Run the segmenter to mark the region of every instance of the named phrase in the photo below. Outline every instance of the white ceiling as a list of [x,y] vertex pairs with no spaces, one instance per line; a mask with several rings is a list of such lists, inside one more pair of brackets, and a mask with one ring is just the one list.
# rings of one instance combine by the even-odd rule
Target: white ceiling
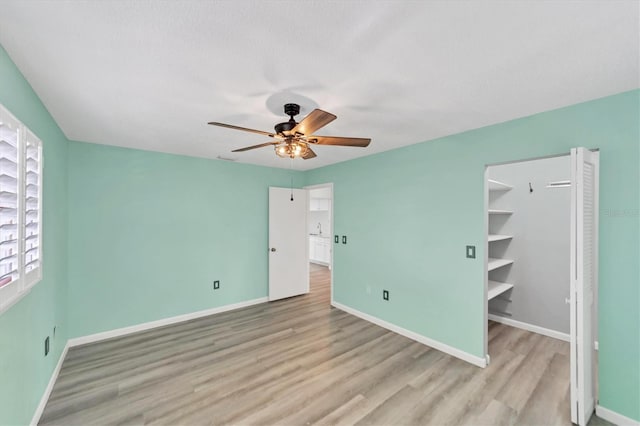
[[316,147],[317,159],[294,161],[294,169],[305,170],[448,135],[640,87],[639,78],[639,1],[226,1],[57,1],[1,0],[0,5],[0,42],[26,77],[69,139],[209,158],[230,157],[240,162],[288,168],[290,161],[276,157],[271,148],[232,154],[233,149],[267,141],[262,136],[205,125],[210,120],[270,131],[275,123],[286,120],[281,105],[291,101],[302,104],[302,116],[317,107],[336,114],[339,118],[316,133],[323,135],[372,137],[369,148]]

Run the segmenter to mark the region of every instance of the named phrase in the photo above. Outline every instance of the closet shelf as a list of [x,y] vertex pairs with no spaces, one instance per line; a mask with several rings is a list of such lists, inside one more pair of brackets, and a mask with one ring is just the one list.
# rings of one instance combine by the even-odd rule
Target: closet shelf
[[488,237],[488,242],[492,242],[499,241],[508,240],[514,238],[510,235],[505,235],[493,234],[489,234]]
[[494,214],[498,215],[499,214],[503,214],[508,215],[513,214],[513,211],[508,210],[490,209],[489,208],[488,212],[490,215]]
[[510,190],[514,187],[513,186],[494,180],[490,179],[488,181],[490,191],[506,191]]
[[488,300],[490,300],[509,290],[515,286],[509,283],[500,282],[489,280],[488,283]]
[[505,259],[489,258],[488,261],[488,269],[486,270],[490,271],[509,265],[513,263],[514,262],[513,260]]

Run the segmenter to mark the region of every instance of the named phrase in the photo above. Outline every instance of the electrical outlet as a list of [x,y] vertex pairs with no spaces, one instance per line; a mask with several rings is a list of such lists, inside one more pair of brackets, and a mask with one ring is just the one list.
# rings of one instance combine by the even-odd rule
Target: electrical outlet
[[342,236],[342,244],[347,244],[347,236],[345,235],[346,236]]
[[49,342],[49,336],[47,336],[44,343],[44,355],[47,356],[49,352],[50,347]]
[[474,246],[469,245],[467,246],[466,247],[466,257],[468,258],[472,258],[472,259],[476,257],[476,247]]
[[214,290],[218,290],[220,287],[220,282],[219,280],[215,280],[213,283],[213,288]]
[[334,238],[334,242],[335,244],[339,244],[339,235],[335,235]]
[[389,291],[387,290],[383,290],[383,300],[388,301],[389,301]]

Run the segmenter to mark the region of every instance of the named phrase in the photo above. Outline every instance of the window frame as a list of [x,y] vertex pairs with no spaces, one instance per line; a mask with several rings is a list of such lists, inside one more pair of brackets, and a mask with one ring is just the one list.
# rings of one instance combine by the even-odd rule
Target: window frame
[[[30,292],[35,285],[42,280],[43,272],[43,197],[43,142],[5,107],[0,103],[0,127],[6,123],[12,128],[16,128],[16,158],[17,162],[16,173],[16,183],[17,239],[15,246],[17,251],[17,279],[0,286],[0,315],[9,309]],[[35,197],[37,202],[36,212],[37,234],[35,243],[29,243],[34,246],[27,249],[27,237],[34,237],[27,235],[27,200],[31,197]],[[29,159],[36,160],[37,183],[29,183],[27,162]],[[27,250],[32,253],[33,249],[37,249],[37,266],[27,272]],[[36,156],[29,156],[27,150],[29,146],[36,149]],[[37,192],[28,191],[28,185],[37,185]],[[6,253],[0,250],[0,258]]]

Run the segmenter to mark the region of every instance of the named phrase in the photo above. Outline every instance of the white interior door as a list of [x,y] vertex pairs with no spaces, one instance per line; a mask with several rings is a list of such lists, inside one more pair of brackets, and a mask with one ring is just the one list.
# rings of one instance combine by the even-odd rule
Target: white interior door
[[303,189],[296,189],[269,187],[269,300],[271,301],[307,293],[309,289],[309,279],[307,225],[308,191]]
[[593,367],[594,357],[593,318],[593,305],[597,276],[598,172],[598,155],[584,148],[573,148],[571,154],[571,307],[571,421],[579,425],[587,425],[595,407]]

